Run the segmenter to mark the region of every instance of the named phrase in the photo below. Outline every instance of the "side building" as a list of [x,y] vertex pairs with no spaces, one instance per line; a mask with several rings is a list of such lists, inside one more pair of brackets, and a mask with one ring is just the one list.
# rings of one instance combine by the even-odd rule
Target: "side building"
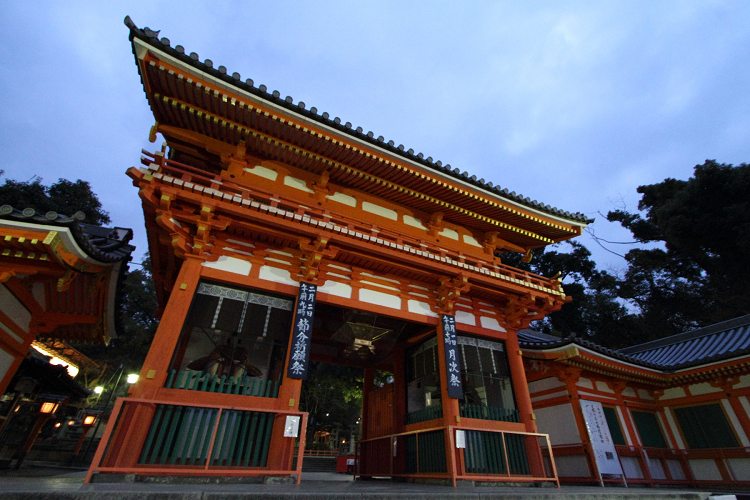
[[[550,435],[560,480],[571,483],[595,483],[599,481],[599,464],[596,459],[596,443],[592,443],[584,408],[592,403],[600,405],[626,481],[633,484],[709,487],[732,485],[750,486],[750,324],[750,314],[738,318],[677,335],[615,351],[578,338],[560,339],[529,330],[519,331],[519,344],[522,348],[531,398],[539,431]],[[620,482],[621,477],[605,475],[602,480]]]
[[0,394],[4,393],[32,344],[52,356],[57,355],[71,362],[73,356],[65,346],[65,342],[81,342],[106,343],[117,335],[115,325],[117,306],[118,281],[127,270],[127,263],[134,248],[128,244],[133,235],[131,229],[99,227],[83,223],[84,214],[79,213],[69,217],[52,212],[40,214],[31,208],[20,210],[4,204],[0,209]]

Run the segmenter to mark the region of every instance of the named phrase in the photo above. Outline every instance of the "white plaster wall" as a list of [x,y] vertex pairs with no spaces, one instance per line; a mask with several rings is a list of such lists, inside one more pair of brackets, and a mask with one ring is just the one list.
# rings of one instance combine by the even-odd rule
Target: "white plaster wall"
[[248,276],[252,268],[252,264],[247,261],[233,257],[225,256],[220,256],[216,262],[205,262],[201,265],[204,267],[216,269],[240,275]]
[[242,170],[251,174],[255,175],[274,181],[278,178],[278,172],[259,165],[254,167],[246,167]]
[[262,266],[259,271],[259,278],[270,281],[282,284],[286,284],[298,287],[299,283],[291,278],[290,272],[289,270],[268,266]]
[[289,176],[284,177],[284,185],[303,191],[310,193],[314,192],[313,190],[308,188],[306,183],[304,180]]
[[739,377],[740,379],[738,384],[733,387],[735,388],[742,388],[750,386],[750,375],[742,375]]
[[43,310],[47,310],[45,292],[44,288],[44,284],[40,282],[35,282],[32,286],[32,295]]
[[412,216],[408,215],[404,215],[403,217],[403,221],[406,225],[417,228],[423,230],[427,230],[427,229],[422,223],[420,220]]
[[664,395],[659,399],[672,399],[686,397],[685,389],[681,387],[673,387],[664,390]]
[[700,395],[718,392],[722,390],[716,387],[711,386],[707,381],[703,383],[689,385],[689,389],[692,395]]
[[481,316],[480,319],[480,323],[482,327],[491,330],[503,332],[508,331],[500,325],[497,319],[493,317]]
[[353,197],[340,192],[336,192],[332,195],[325,196],[326,198],[332,201],[346,205],[352,207],[356,207],[356,198]]
[[588,467],[588,463],[585,456],[581,455],[563,455],[555,457],[555,462],[559,478],[560,477],[590,477],[591,475]]
[[675,439],[677,448],[682,449],[686,449],[677,426],[674,415],[669,407],[665,407],[664,410],[670,428]]
[[598,391],[606,393],[610,393],[614,394],[614,390],[611,389],[606,382],[600,381],[596,381],[595,384]]
[[640,398],[646,400],[653,400],[653,398],[648,391],[647,391],[643,389],[638,389],[637,393]]
[[472,314],[464,311],[456,310],[455,313],[455,321],[458,323],[468,324],[473,326],[476,325],[476,317]]
[[448,228],[444,228],[438,235],[443,236],[454,240],[458,240],[459,236],[458,232]]
[[539,433],[549,434],[551,445],[574,444],[578,444],[582,442],[579,434],[572,407],[570,403],[537,409],[534,412]]
[[351,298],[352,294],[352,288],[350,285],[330,280],[327,280],[323,286],[319,287],[318,291],[322,293],[326,293],[337,296],[345,298]]
[[423,302],[411,299],[408,299],[407,305],[408,311],[412,313],[425,315],[433,317],[437,317],[438,315],[432,309],[428,303]]
[[692,459],[688,461],[691,469],[696,480],[715,481],[721,481],[722,479],[721,474],[716,464],[714,459]]
[[666,475],[664,470],[661,464],[660,460],[656,459],[649,458],[648,463],[649,471],[653,479],[666,479]]
[[0,285],[0,309],[5,314],[19,327],[24,331],[28,333],[31,319],[31,314],[15,296],[8,289],[5,285]]
[[359,301],[396,309],[401,309],[402,304],[399,296],[384,293],[363,288],[359,292]]
[[473,246],[482,248],[482,246],[473,236],[467,235],[463,235],[463,239],[465,243]]
[[530,393],[532,394],[546,390],[553,389],[559,387],[563,387],[566,385],[555,377],[548,377],[540,380],[529,382],[528,385]]
[[638,459],[635,457],[620,457],[623,472],[628,479],[642,479],[643,476]]
[[738,481],[750,481],[750,458],[731,458],[726,460],[727,461],[732,474],[733,478]]
[[666,461],[670,474],[674,480],[685,480],[686,478],[684,472],[680,463],[681,461],[668,459]]
[[395,211],[366,201],[362,203],[362,210],[393,220],[398,220],[398,215],[396,211]]
[[23,343],[24,339],[19,336],[12,330],[9,327],[2,323],[0,323],[0,328],[12,338],[19,343]]
[[591,380],[587,378],[583,377],[582,377],[577,381],[576,385],[580,387],[589,388],[587,389],[592,389],[594,388]]
[[727,399],[722,399],[721,402],[728,417],[743,447],[750,447],[750,442],[737,417],[730,403]]
[[0,349],[0,381],[2,381],[8,372],[12,364],[15,360],[15,356],[12,354],[4,350]]

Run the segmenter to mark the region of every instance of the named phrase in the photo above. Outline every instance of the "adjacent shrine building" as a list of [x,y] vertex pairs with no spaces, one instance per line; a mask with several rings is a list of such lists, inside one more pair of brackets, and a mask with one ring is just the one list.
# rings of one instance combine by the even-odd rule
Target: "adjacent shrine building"
[[[503,265],[503,252],[528,253],[532,249],[578,236],[589,219],[525,198],[346,123],[230,72],[132,23],[126,18],[137,66],[155,122],[151,139],[160,133],[166,141],[160,151],[142,153],[141,167],[128,170],[142,202],[162,319],[140,377],[129,398],[120,400],[88,474],[131,473],[144,475],[299,476],[302,459],[292,468],[296,439],[304,450],[306,413],[299,411],[300,386],[310,360],[364,367],[365,378],[362,439],[359,444],[359,475],[458,480],[557,481],[547,435],[538,435],[516,331],[560,307],[566,300],[559,281]],[[372,376],[377,369],[391,371],[394,382],[376,390]]]

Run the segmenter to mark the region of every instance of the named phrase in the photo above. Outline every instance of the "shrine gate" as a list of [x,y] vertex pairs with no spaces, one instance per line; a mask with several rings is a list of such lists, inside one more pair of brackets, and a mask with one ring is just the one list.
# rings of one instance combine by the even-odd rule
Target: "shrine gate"
[[[300,386],[310,360],[362,366],[365,374],[364,405],[357,475],[417,479],[557,482],[547,436],[537,433],[516,331],[560,308],[566,299],[559,281],[527,273],[502,264],[502,252],[523,252],[577,236],[590,220],[522,197],[363,130],[254,83],[198,57],[126,19],[138,70],[155,120],[151,139],[160,133],[167,141],[160,151],[142,153],[141,166],[127,171],[142,199],[162,321],[131,397],[120,400],[88,474],[129,473],[144,475],[235,476],[295,476],[299,482],[302,459],[292,468],[297,431],[300,451],[305,447],[306,413],[299,411]],[[372,377],[378,368],[393,373],[394,382],[376,390]]]

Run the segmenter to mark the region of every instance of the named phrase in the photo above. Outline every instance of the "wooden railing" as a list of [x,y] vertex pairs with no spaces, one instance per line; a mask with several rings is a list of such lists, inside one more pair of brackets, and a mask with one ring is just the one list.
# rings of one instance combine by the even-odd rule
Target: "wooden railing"
[[[307,412],[248,408],[238,409],[232,406],[204,405],[200,404],[180,405],[167,401],[118,398],[85,480],[88,484],[95,473],[108,473],[152,475],[211,476],[251,476],[296,475],[297,485],[301,480],[302,459],[298,459],[295,468],[274,469],[268,466],[271,453],[279,453],[284,450],[270,450],[275,420],[289,416],[300,417],[299,427],[300,443],[304,447]],[[117,453],[109,455],[122,446],[129,446],[137,460],[129,466],[116,462]],[[140,440],[130,441],[127,437],[130,431],[138,435],[140,429],[149,429]],[[291,464],[294,442],[288,441],[286,450]],[[112,434],[117,421],[120,427],[117,436]]]
[[[446,479],[456,486],[458,480],[525,482],[551,482],[560,487],[548,434],[497,431],[466,425],[429,428],[363,440],[357,443],[355,476],[371,477],[376,476]],[[456,448],[456,431],[464,431],[465,448]]]
[[[622,445],[616,445],[617,453],[629,484],[656,486],[661,485],[671,485],[685,487],[702,487],[724,485],[728,483],[750,486],[750,477],[741,477],[733,468],[732,460],[741,460],[740,472],[744,472],[746,462],[750,457],[750,448],[724,448],[689,450],[656,448]],[[585,458],[588,468],[586,475],[561,477],[562,483],[597,484],[598,480],[590,446],[586,444],[573,444],[571,445],[557,445],[552,448],[556,456],[579,456]],[[716,471],[722,471],[728,477],[720,479],[701,479],[694,476],[691,464],[692,460],[713,460],[716,464]],[[602,480],[606,483],[622,483],[622,478],[615,476],[605,476]]]

